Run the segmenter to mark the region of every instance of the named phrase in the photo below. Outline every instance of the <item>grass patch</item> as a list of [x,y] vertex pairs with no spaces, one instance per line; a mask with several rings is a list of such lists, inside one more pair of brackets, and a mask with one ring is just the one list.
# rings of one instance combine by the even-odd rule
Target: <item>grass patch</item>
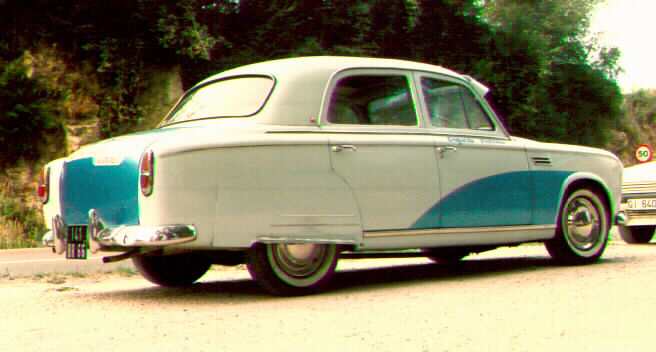
[[86,278],[88,275],[86,273],[80,272],[70,272],[65,274],[68,276],[70,276],[74,278]]
[[129,277],[134,276],[139,274],[134,268],[130,267],[125,267],[121,266],[114,270],[113,272],[122,276]]
[[32,181],[32,172],[25,169],[21,171],[17,169],[5,170],[5,174],[0,175],[0,249],[31,248],[40,246],[40,235],[45,231],[45,226],[40,213],[39,203],[34,199],[36,196],[36,183]]

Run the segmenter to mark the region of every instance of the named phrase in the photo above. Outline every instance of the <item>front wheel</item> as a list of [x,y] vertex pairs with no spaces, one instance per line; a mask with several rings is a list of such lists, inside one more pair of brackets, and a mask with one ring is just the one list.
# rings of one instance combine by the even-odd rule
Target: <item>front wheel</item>
[[333,275],[338,259],[338,253],[336,245],[330,244],[315,244],[303,243],[291,244],[285,243],[263,244],[258,243],[247,252],[246,258],[248,270],[253,278],[265,289],[273,294],[286,296],[311,294],[318,291],[326,285]]
[[654,235],[655,229],[656,231],[656,226],[619,226],[619,231],[620,235],[625,242],[631,244],[645,244],[650,242]]
[[557,227],[555,237],[545,243],[547,249],[552,258],[563,264],[572,265],[592,263],[600,258],[607,244],[609,228],[609,212],[604,202],[596,192],[588,189],[579,189],[568,195],[559,212]]
[[190,254],[170,255],[172,256],[139,255],[132,257],[132,262],[145,279],[151,282],[161,286],[173,287],[178,286],[187,286],[192,284],[205,274],[212,265],[204,256],[200,256],[189,253]]

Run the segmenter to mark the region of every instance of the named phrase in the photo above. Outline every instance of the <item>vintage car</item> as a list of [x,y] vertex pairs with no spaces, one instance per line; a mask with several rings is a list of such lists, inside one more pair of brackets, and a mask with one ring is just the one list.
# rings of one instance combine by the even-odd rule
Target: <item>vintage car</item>
[[618,226],[619,234],[625,242],[632,244],[640,244],[649,243],[653,237],[656,227],[656,162],[651,162],[646,163],[624,168],[624,178],[622,188],[622,203],[620,207],[620,221],[618,221]]
[[106,140],[83,148],[64,159],[54,161],[45,167],[40,187],[46,221],[52,229],[43,239],[71,259],[86,258],[89,251],[118,252],[106,262],[130,258],[146,279],[163,286],[191,285],[214,264],[231,265],[246,263],[252,277],[271,293],[285,295],[307,294],[326,287],[339,258],[422,256],[441,262],[454,262],[472,253],[528,242],[544,242],[551,256],[563,264],[591,263],[602,255],[620,203],[622,164],[611,152],[585,147],[543,143],[510,136],[484,98],[487,88],[470,77],[433,65],[387,59],[334,57],[307,57],[270,61],[229,70],[202,81],[185,94],[157,129]]

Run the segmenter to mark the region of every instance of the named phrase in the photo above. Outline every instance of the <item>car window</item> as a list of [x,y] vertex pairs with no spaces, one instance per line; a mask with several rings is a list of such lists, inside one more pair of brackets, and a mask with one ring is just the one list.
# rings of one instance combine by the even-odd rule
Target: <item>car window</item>
[[269,77],[255,76],[245,76],[230,79],[217,81],[201,87],[192,92],[181,101],[163,123],[164,125],[207,118],[226,117],[242,117],[252,115],[259,111],[266,101],[274,84],[274,80]]
[[431,124],[435,127],[458,128],[464,129],[467,128],[481,130],[494,130],[494,126],[484,110],[469,89],[456,83],[423,77],[421,80],[422,89],[425,102],[428,111]]
[[417,117],[409,86],[408,80],[405,76],[381,75],[356,75],[343,78],[338,81],[333,91],[328,108],[328,122],[339,124],[390,125],[417,126]]

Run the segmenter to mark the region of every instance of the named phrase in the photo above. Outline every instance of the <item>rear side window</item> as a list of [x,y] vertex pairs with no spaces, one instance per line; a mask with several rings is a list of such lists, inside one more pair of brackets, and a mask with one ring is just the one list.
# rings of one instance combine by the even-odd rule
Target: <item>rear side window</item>
[[338,81],[331,97],[328,110],[328,122],[336,124],[387,125],[416,126],[418,121],[407,77],[400,75],[356,75],[343,78]]
[[432,126],[437,127],[468,129],[485,130],[490,131],[494,130],[494,126],[490,119],[470,90],[463,86],[452,82],[438,80],[425,77],[421,79],[422,91]]
[[273,78],[261,76],[244,76],[214,82],[201,87],[187,95],[175,108],[162,124],[165,125],[201,119],[225,117],[241,117],[250,116],[258,112],[264,105],[269,96],[274,84]]

